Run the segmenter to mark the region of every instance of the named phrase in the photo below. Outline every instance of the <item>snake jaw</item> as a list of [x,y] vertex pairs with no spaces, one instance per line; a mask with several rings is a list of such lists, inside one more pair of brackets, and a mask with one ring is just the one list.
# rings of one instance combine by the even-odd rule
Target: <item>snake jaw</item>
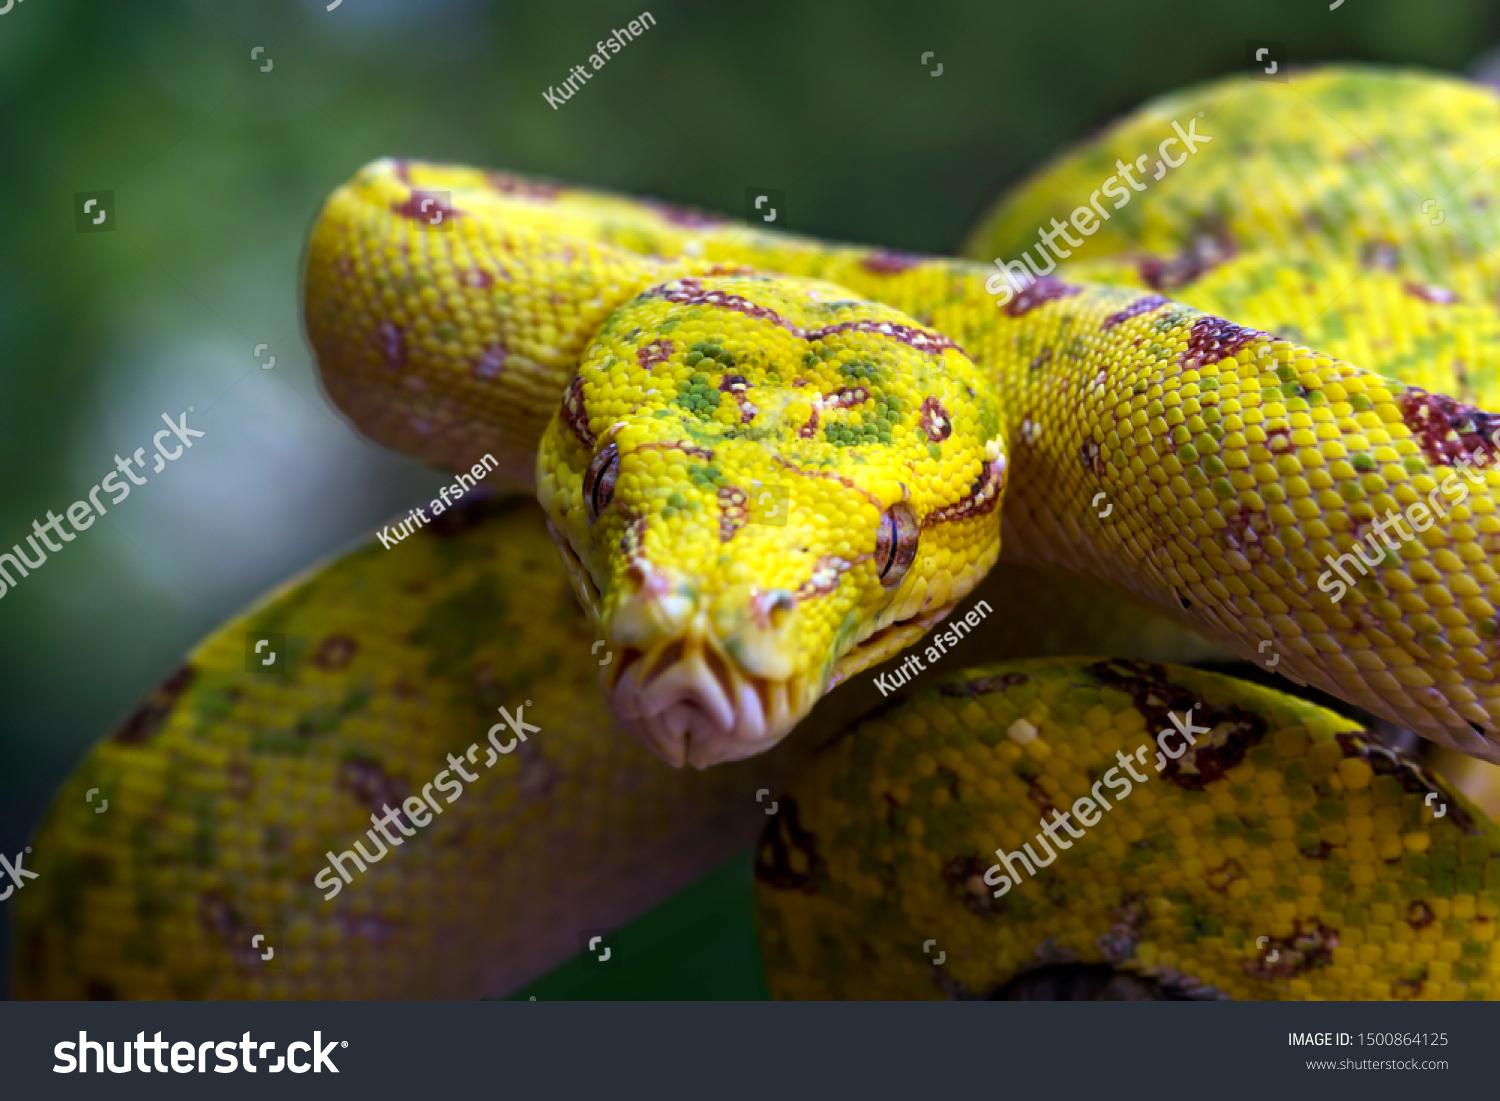
[[697,606],[670,586],[645,586],[628,598],[615,602],[606,625],[611,643],[621,651],[619,661],[600,670],[600,685],[625,730],[663,760],[677,767],[688,765],[698,768],[757,755],[781,740],[821,696],[825,686],[797,668],[794,641],[801,622],[790,592],[733,587],[711,603]]
[[957,604],[956,600],[921,614],[894,622],[876,631],[848,651],[835,663],[829,689],[857,673],[882,663],[908,648],[951,613]]
[[646,652],[630,648],[624,652],[617,673],[601,670],[601,685],[625,731],[674,768],[689,765],[699,769],[760,754],[785,736],[811,703],[801,677],[774,680],[745,673],[735,662],[726,660],[716,644],[702,634],[696,632],[684,638],[664,641]]

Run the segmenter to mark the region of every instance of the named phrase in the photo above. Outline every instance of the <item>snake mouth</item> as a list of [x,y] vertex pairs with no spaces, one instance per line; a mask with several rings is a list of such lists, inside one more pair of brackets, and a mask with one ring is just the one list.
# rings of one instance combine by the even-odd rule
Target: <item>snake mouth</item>
[[[599,670],[599,684],[623,729],[659,758],[676,767],[690,765],[699,769],[760,754],[782,739],[822,693],[802,675],[776,678],[748,673],[723,655],[717,643],[695,632],[683,637],[664,639],[644,649],[626,644],[612,651]],[[577,597],[598,623],[601,595],[573,548],[560,536],[549,520],[548,527],[564,557]]]
[[854,674],[884,662],[910,647],[957,607],[957,600],[943,605],[891,623],[874,631],[855,645],[838,660],[827,687],[831,690]]
[[601,685],[625,731],[674,768],[690,765],[699,769],[760,754],[782,739],[812,704],[812,688],[801,675],[779,680],[746,673],[726,658],[711,641],[697,636],[666,641],[646,652],[629,646],[619,655],[618,670],[601,669]]
[[623,728],[654,754],[675,767],[691,766],[700,769],[761,754],[785,737],[824,694],[850,674],[879,663],[911,644],[954,607],[950,605],[885,626],[842,657],[826,685],[800,674],[778,679],[746,672],[738,663],[727,659],[712,639],[698,634],[663,641],[647,650],[624,646],[615,665],[600,670],[600,684]]

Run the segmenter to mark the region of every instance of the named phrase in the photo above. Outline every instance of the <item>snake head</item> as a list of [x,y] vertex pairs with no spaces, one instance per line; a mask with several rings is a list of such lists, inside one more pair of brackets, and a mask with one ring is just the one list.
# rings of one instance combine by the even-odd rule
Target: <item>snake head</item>
[[784,737],[832,684],[914,642],[976,584],[999,555],[999,501],[1005,472],[998,397],[968,356],[947,337],[830,283],[741,274],[683,278],[651,287],[613,312],[592,340],[544,436],[538,459],[538,495],[579,594],[617,657],[600,670],[601,684],[624,728],[668,762],[702,767],[759,753]]

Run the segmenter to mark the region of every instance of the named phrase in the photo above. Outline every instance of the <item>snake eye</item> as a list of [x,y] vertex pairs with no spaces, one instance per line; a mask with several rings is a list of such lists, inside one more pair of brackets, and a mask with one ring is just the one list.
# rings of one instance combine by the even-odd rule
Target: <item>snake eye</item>
[[584,476],[583,487],[588,522],[592,525],[612,501],[619,467],[619,457],[617,444],[611,442],[592,459]]
[[919,541],[920,527],[912,509],[904,502],[898,502],[885,511],[882,517],[876,543],[875,558],[882,585],[886,590],[899,586],[915,560]]

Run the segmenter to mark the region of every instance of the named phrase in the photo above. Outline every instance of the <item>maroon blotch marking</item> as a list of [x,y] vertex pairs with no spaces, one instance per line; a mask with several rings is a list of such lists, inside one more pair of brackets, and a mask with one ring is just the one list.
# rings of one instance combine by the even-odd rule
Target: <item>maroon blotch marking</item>
[[724,225],[727,219],[700,210],[659,201],[651,200],[644,204],[672,225],[693,229],[712,227]]
[[1248,560],[1257,561],[1264,557],[1263,539],[1274,533],[1274,526],[1264,512],[1251,510],[1240,504],[1229,518],[1223,531],[1222,541],[1227,548],[1243,554]]
[[640,452],[656,450],[668,450],[679,451],[691,457],[711,462],[715,456],[713,450],[696,446],[681,440],[673,441],[652,441],[640,445],[635,449]]
[[1127,320],[1155,310],[1168,303],[1168,299],[1159,295],[1154,295],[1138,299],[1124,309],[1106,317],[1101,326],[1101,331],[1107,331],[1113,327]]
[[407,361],[407,350],[404,330],[390,321],[383,321],[377,330],[377,338],[381,356],[386,367],[395,370],[405,368]]
[[466,270],[460,277],[460,282],[473,289],[487,289],[494,284],[495,278],[489,271],[477,267]]
[[843,574],[847,572],[852,565],[849,561],[834,555],[823,555],[818,558],[811,576],[799,586],[795,593],[797,600],[806,600],[833,592],[839,587]]
[[1363,267],[1394,272],[1399,267],[1399,248],[1396,242],[1386,239],[1366,241],[1361,250],[1361,262]]
[[168,679],[158,686],[110,740],[117,743],[133,745],[146,745],[165,725],[175,705],[194,679],[196,672],[191,665],[184,665]]
[[1034,442],[1038,431],[1037,426],[1037,421],[1029,412],[1022,420],[1019,433],[1022,443],[1029,444]]
[[584,384],[581,377],[575,376],[565,393],[562,404],[562,416],[565,423],[582,444],[592,451],[597,439],[590,430],[583,395]]
[[920,412],[919,422],[922,429],[927,435],[929,441],[936,443],[945,440],[952,435],[952,421],[947,411],[938,398],[930,396],[923,401]]
[[[1289,937],[1270,936],[1264,952],[1251,959],[1243,960],[1241,966],[1247,976],[1265,981],[1289,979],[1332,964],[1332,950],[1340,945],[1338,931],[1315,918],[1294,918],[1294,933]],[[1270,949],[1277,952],[1276,963],[1269,963]]]
[[504,195],[540,201],[554,201],[561,193],[561,189],[555,186],[502,172],[487,172],[484,177],[492,189]]
[[742,424],[750,422],[758,412],[758,407],[749,401],[747,392],[749,388],[748,382],[744,376],[738,375],[725,375],[720,381],[719,390],[730,395],[737,404],[740,411],[740,420]]
[[939,689],[939,694],[948,697],[959,697],[974,698],[980,695],[990,694],[1028,683],[1029,678],[1026,674],[1009,673],[941,685]]
[[666,362],[674,352],[674,345],[670,340],[658,339],[637,350],[637,359],[642,368],[649,371],[654,364]]
[[1395,399],[1402,414],[1403,421],[1417,439],[1428,462],[1434,465],[1451,466],[1458,457],[1480,455],[1493,459],[1497,448],[1491,438],[1500,425],[1500,415],[1492,414],[1442,395],[1432,394],[1415,387],[1410,387]]
[[822,398],[824,405],[836,409],[845,409],[855,407],[869,399],[869,390],[862,386],[841,388],[833,393]]
[[322,641],[318,649],[310,659],[311,664],[324,671],[331,672],[340,670],[347,666],[359,649],[355,640],[347,635],[335,634],[327,637]]
[[716,290],[706,290],[697,278],[683,278],[650,289],[644,294],[664,298],[668,301],[685,305],[707,304],[734,311],[753,318],[766,321],[794,332],[798,330],[779,316],[774,310],[758,305],[739,295]]
[[562,777],[559,768],[545,756],[544,752],[536,741],[528,741],[520,746],[516,754],[521,766],[517,784],[522,805],[544,800],[554,789]]
[[233,943],[243,925],[243,920],[231,902],[219,891],[211,890],[200,893],[198,901],[198,917],[200,925],[204,931],[225,942]]
[[1059,810],[1052,804],[1050,794],[1038,782],[1034,777],[1027,780],[1027,797],[1042,815]]
[[1082,287],[1067,284],[1053,276],[1044,276],[1029,285],[1014,297],[1003,309],[1009,317],[1019,317],[1049,301],[1081,293]]
[[1236,354],[1243,347],[1261,336],[1267,335],[1258,330],[1243,327],[1218,317],[1209,315],[1198,318],[1193,324],[1187,347],[1183,354],[1182,364],[1188,368],[1209,365]]
[[[454,207],[449,202],[445,202],[438,193],[414,190],[404,202],[392,204],[391,208],[393,213],[435,228],[452,221],[459,217],[466,216],[465,212]],[[433,219],[441,215],[437,224],[433,224]]]
[[[779,794],[780,813],[770,818],[757,845],[754,867],[755,879],[773,888],[798,891],[811,895],[817,894],[828,873],[826,864],[818,850],[818,838],[801,826],[798,805],[791,796]],[[800,855],[795,868],[792,858],[793,851]]]
[[1080,448],[1080,459],[1084,469],[1100,479],[1104,478],[1108,472],[1103,456],[1102,449],[1098,443],[1090,440],[1084,442]]
[[1415,900],[1409,903],[1405,920],[1413,929],[1420,930],[1434,923],[1436,919],[1436,915],[1428,904],[1422,900]]
[[351,758],[340,763],[336,782],[338,790],[344,791],[359,803],[372,811],[380,811],[384,805],[399,806],[409,792],[409,787],[405,781],[387,774],[379,762],[366,758]]
[[1290,428],[1286,425],[1280,425],[1266,431],[1266,446],[1274,453],[1280,453],[1291,447],[1290,434]]
[[485,349],[472,371],[475,377],[488,380],[496,378],[501,374],[508,354],[503,347],[493,345]]
[[1402,751],[1381,744],[1365,730],[1338,732],[1335,737],[1345,756],[1364,760],[1377,776],[1388,775],[1395,778],[1404,792],[1417,795],[1425,799],[1428,794],[1435,793],[1449,806],[1445,817],[1466,836],[1479,835],[1483,833],[1467,812],[1447,795],[1440,783],[1418,760]]
[[[1200,790],[1223,777],[1227,771],[1242,763],[1250,749],[1264,742],[1268,729],[1264,717],[1236,705],[1210,706],[1189,689],[1171,681],[1162,665],[1137,661],[1117,660],[1090,664],[1086,669],[1100,684],[1126,693],[1145,720],[1145,733],[1154,738],[1162,729],[1175,731],[1170,744],[1175,747],[1186,741],[1171,720],[1172,713],[1185,718],[1191,709],[1193,725],[1210,727],[1211,734],[1199,734],[1178,759],[1167,759],[1165,768],[1157,775],[1185,789]],[[1155,756],[1149,752],[1143,766],[1149,775],[1156,772]]]
[[986,870],[986,861],[976,856],[959,856],[950,861],[942,868],[941,875],[950,888],[950,894],[974,914],[984,918],[993,919],[1006,911],[1008,899],[994,899],[992,890],[985,884],[983,877]]
[[392,932],[392,926],[375,915],[367,914],[355,914],[340,910],[336,919],[345,937],[349,939],[362,938],[372,946],[379,947],[388,940]]
[[929,513],[921,522],[923,529],[942,523],[975,518],[991,512],[999,502],[1004,484],[1004,470],[1003,459],[984,464],[965,497],[954,503]]
[[1455,292],[1439,286],[1421,284],[1407,280],[1403,285],[1404,291],[1409,295],[1432,304],[1443,305],[1453,305],[1459,301],[1458,297]]
[[924,262],[925,258],[919,255],[896,251],[881,250],[863,258],[860,266],[866,270],[878,275],[895,275],[910,269]]
[[621,554],[629,558],[641,558],[644,553],[644,540],[650,524],[646,518],[640,517],[628,521],[622,534],[619,546]]
[[1124,960],[1135,954],[1135,946],[1143,937],[1146,924],[1150,916],[1142,893],[1134,892],[1122,896],[1120,905],[1110,908],[1110,930],[1096,939],[1096,943],[1108,960]]
[[1205,881],[1211,890],[1221,893],[1226,892],[1228,887],[1237,879],[1243,878],[1245,874],[1243,866],[1237,859],[1230,857],[1222,864],[1206,870]]
[[738,530],[749,520],[748,500],[744,491],[736,486],[721,486],[718,490],[717,497],[720,511],[719,536],[721,543],[729,542]]
[[767,307],[759,305],[740,295],[718,290],[706,290],[698,278],[684,278],[651,288],[646,294],[679,304],[690,305],[704,304],[737,312],[749,317],[769,322],[809,342],[821,340],[838,332],[871,332],[889,336],[920,351],[936,355],[949,348],[963,353],[963,349],[944,335],[893,322],[870,320],[844,322],[813,329],[806,329],[792,324]]
[[[839,332],[866,332],[889,336],[919,351],[931,354],[939,354],[948,348],[967,355],[960,346],[942,334],[929,332],[916,327],[891,322],[871,320],[859,320],[808,330],[803,335],[808,341],[818,341]],[[798,331],[794,326],[793,333]]]
[[1138,270],[1144,282],[1155,291],[1173,291],[1193,283],[1204,274],[1235,256],[1238,249],[1226,226],[1217,224],[1199,230],[1194,237],[1177,256],[1169,259],[1152,256],[1145,257],[1140,261]]

